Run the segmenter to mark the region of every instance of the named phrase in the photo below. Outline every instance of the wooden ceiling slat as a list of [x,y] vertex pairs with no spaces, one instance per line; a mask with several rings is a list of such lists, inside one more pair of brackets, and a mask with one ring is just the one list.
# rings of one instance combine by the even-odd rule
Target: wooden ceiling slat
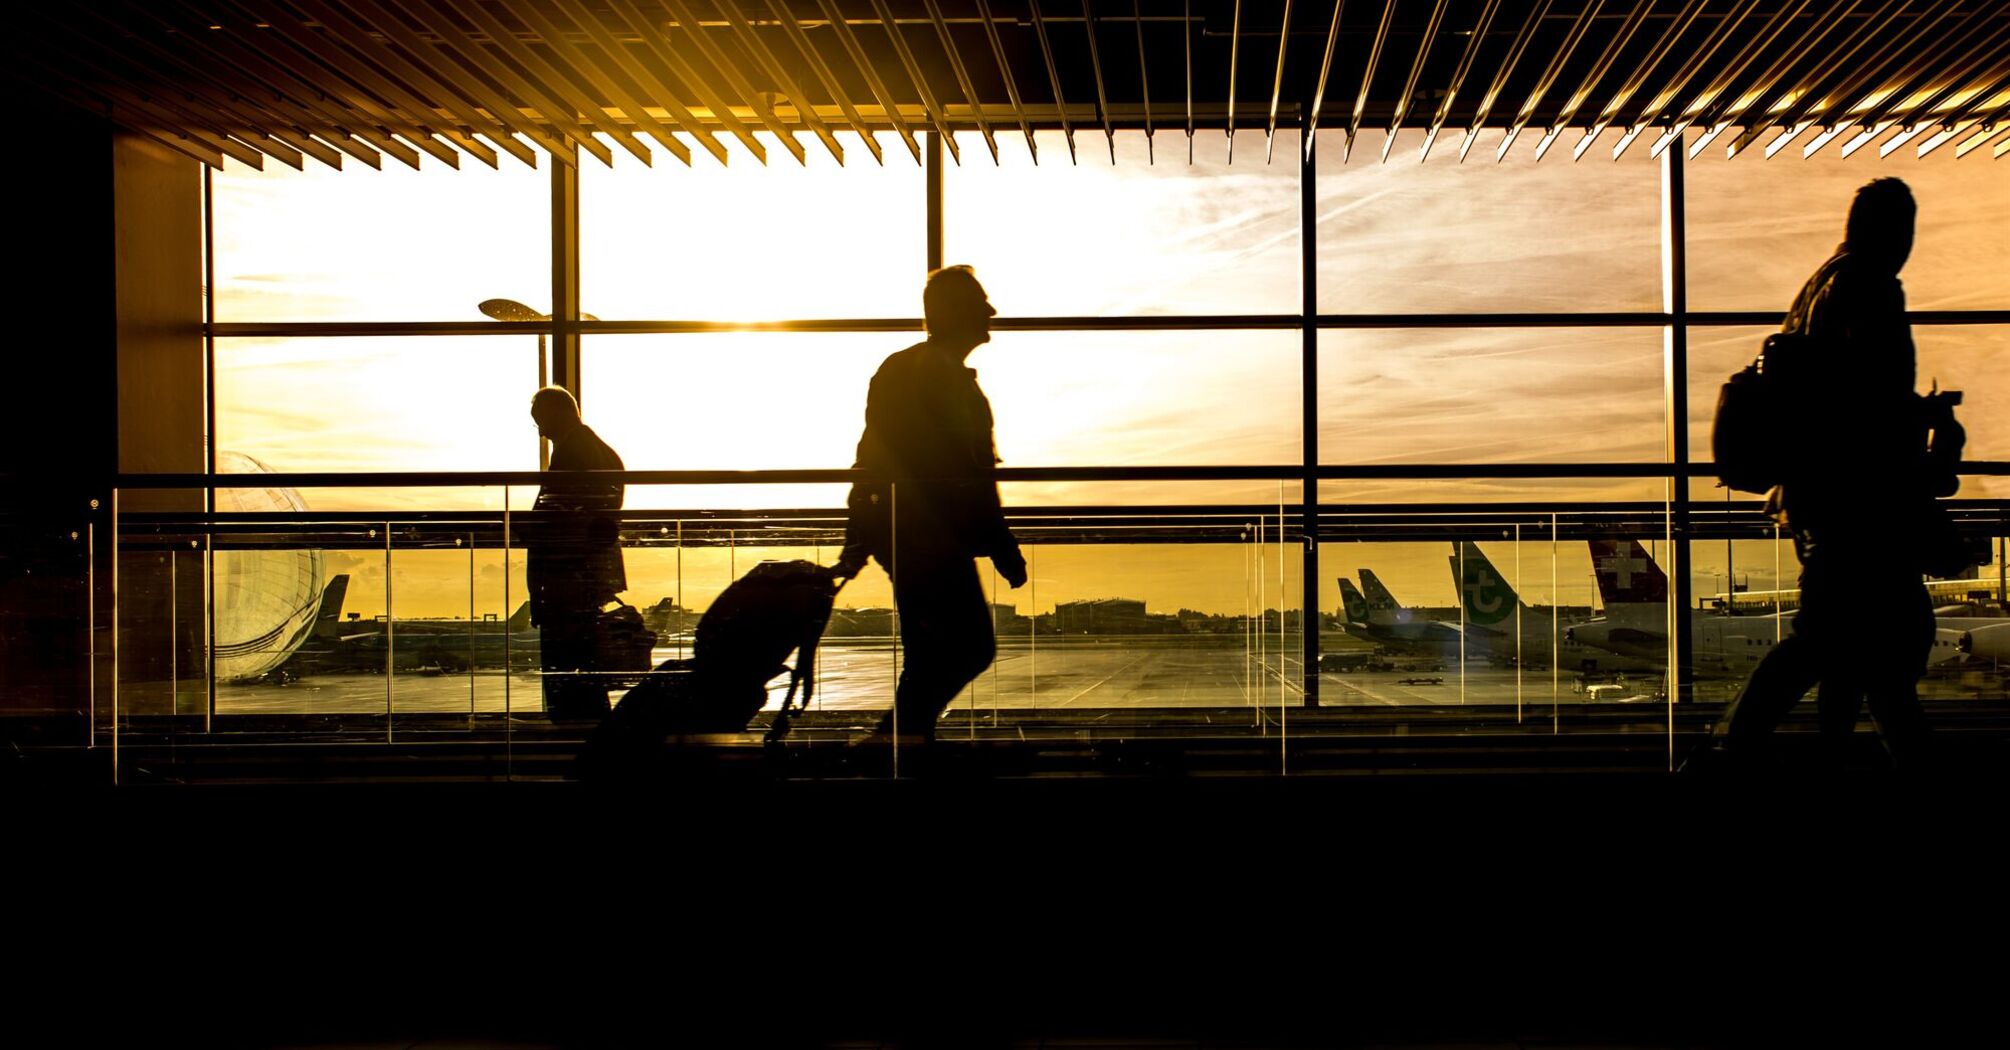
[[[74,97],[91,109],[104,111],[117,123],[218,170],[225,166],[226,152],[207,135],[197,130],[178,127],[172,122],[164,122],[150,111],[133,107],[123,94],[79,78],[63,63],[54,62],[43,53],[28,53],[17,56],[24,64],[39,71],[46,82],[67,83],[76,93]],[[256,151],[251,151],[251,166],[262,169],[262,160]]]
[[[1030,19],[1034,27],[1049,79],[1055,107],[1070,156],[1071,163],[1077,163],[1073,129],[1067,115],[1067,107],[1057,65],[1054,60],[1045,22],[1036,0],[1028,0]],[[1230,120],[1232,125],[1232,103]]]
[[[637,137],[586,94],[565,73],[536,53],[483,7],[479,0],[420,0],[443,12],[456,15],[487,36],[492,44],[524,69],[531,79],[565,106],[574,121],[585,121],[590,130],[607,135],[645,165],[653,165],[653,154]],[[680,144],[671,152],[688,162],[688,150]],[[577,69],[577,74],[583,80],[593,81],[587,70]],[[555,53],[553,60],[562,64],[568,60],[564,55]]]
[[830,97],[877,162],[884,164],[884,156],[872,130],[844,93],[834,73],[787,6],[786,0],[764,0],[769,10]]
[[[1896,45],[1906,38],[1904,30],[1895,30],[1891,38],[1882,40],[1872,31],[1856,39],[1818,73],[1805,79],[1806,89],[1789,113],[1775,122],[1786,129],[1764,147],[1764,157],[1772,158],[1808,128],[1824,123],[1825,119],[1816,115],[1817,106],[1839,96],[1846,97],[1868,82],[1887,65]],[[1888,12],[1889,20],[1877,25],[1878,30],[1894,24],[1909,5],[1910,0],[1893,5],[1896,9]],[[1941,17],[1953,9],[1953,3],[1943,0],[1938,10],[1915,16],[1915,27],[1921,19]],[[1880,44],[1868,57],[1857,60],[1857,52],[1873,44]]]
[[[689,148],[647,110],[647,104],[628,88],[609,66],[625,69],[633,66],[624,49],[602,26],[599,36],[587,35],[601,51],[605,64],[595,61],[567,38],[562,29],[534,4],[514,5],[513,10],[566,67],[607,98],[611,109],[620,111],[625,120],[688,166],[692,162]],[[700,129],[693,138],[722,164],[727,163],[727,151],[711,132]],[[595,123],[603,125],[614,123],[610,110],[594,107]],[[479,5],[480,0],[455,0],[464,9]],[[645,91],[649,91],[646,75],[635,85]],[[577,16],[577,7],[564,5],[568,16]]]
[[908,47],[903,33],[882,0],[871,0],[872,5],[906,75],[915,88],[924,110],[954,162],[960,166],[960,152],[943,110],[917,61]]
[[989,7],[988,0],[975,0],[985,33],[1004,84],[1013,114],[1018,121],[1033,161],[1037,165],[1037,146],[1028,115],[997,29],[996,20]]
[[[271,64],[221,30],[189,33],[151,6],[124,7],[121,12],[147,21],[159,32],[180,39],[216,80],[245,97],[292,118],[299,127],[375,170],[381,167],[384,149],[357,138],[354,132],[360,129],[359,115],[330,102],[294,74]],[[416,166],[417,152],[401,145],[397,148]],[[305,85],[305,92],[288,84]]]
[[[551,126],[553,132],[547,133],[535,121],[519,120],[526,136],[541,144],[560,162],[574,163],[573,149],[584,149],[605,164],[612,165],[612,150],[575,119],[577,108],[528,80],[510,62],[502,61],[463,32],[443,10],[422,0],[405,0],[402,10],[440,40],[465,70],[485,74],[533,108],[538,119]],[[493,95],[486,97],[491,110],[506,110],[514,108],[508,99]]]
[[[983,114],[983,107],[937,0],[926,0],[925,7],[936,30],[938,40],[951,66],[956,81],[995,165],[999,163],[998,149],[993,130]],[[731,6],[730,0],[724,6]]]
[[[1301,145],[1307,159],[1313,156],[1316,134],[1339,37],[1339,31],[1345,8],[1344,0],[1335,0],[1319,74],[1311,97],[1310,110],[1306,123],[1305,140]],[[1189,91],[1188,104],[1189,122],[1191,122],[1192,99]],[[1500,0],[1489,0],[1489,14]]]
[[[2004,104],[1988,115],[1982,115],[1979,106],[1971,107],[1967,114],[1944,125],[1941,130],[1919,146],[1916,155],[1923,158],[1946,143],[1967,134],[1972,130],[1993,127],[2010,116],[2010,104]],[[2004,90],[2010,90],[2010,81],[2003,81],[1977,98],[1984,103],[1999,96]]]
[[1914,139],[1930,132],[1952,135],[1952,125],[1962,119],[1949,114],[1937,122],[1927,119],[1930,113],[1944,105],[1953,105],[1953,99],[1968,93],[1970,102],[1980,98],[1992,98],[2003,85],[2006,67],[2000,64],[2004,52],[1998,51],[1998,68],[1983,77],[1968,81],[1953,81],[1899,118],[1900,132],[1879,146],[1879,158],[1885,158]]
[[[1270,161],[1274,151],[1274,140],[1283,90],[1286,59],[1290,37],[1290,23],[1291,5],[1290,0],[1285,0],[1280,24],[1278,56],[1275,66],[1272,95],[1266,125],[1266,164]],[[1444,0],[1439,0],[1439,7],[1441,12]]]
[[1385,0],[1384,8],[1361,80],[1355,105],[1351,113],[1343,145],[1343,163],[1351,159],[1351,150],[1364,117],[1373,82],[1385,44],[1389,34],[1396,0]]
[[[1084,24],[1091,62],[1092,75],[1096,91],[1098,116],[1106,136],[1106,141],[1112,165],[1117,161],[1114,146],[1114,129],[1110,121],[1108,97],[1105,88],[1096,36],[1096,22],[1088,0],[1082,0]],[[883,0],[874,0],[875,5],[883,7]],[[1288,16],[1289,0],[1286,0],[1286,11]]]
[[922,162],[921,148],[907,124],[900,116],[897,103],[877,74],[843,16],[830,0],[817,0],[819,8],[824,14],[833,33],[880,105],[884,115],[894,128],[918,164]]
[[1513,120],[1508,126],[1496,153],[1497,162],[1503,160],[1522,131],[1533,117],[1543,97],[1553,88],[1563,69],[1587,35],[1602,9],[1603,0],[1593,0],[1588,6],[1582,9],[1567,34],[1563,43],[1555,52]]
[[1578,112],[1610,71],[1620,55],[1644,23],[1652,7],[1652,0],[1637,0],[1633,9],[1609,40],[1605,48],[1549,122],[1544,134],[1534,152],[1535,159],[1541,160],[1566,127],[1574,121]]
[[777,86],[795,109],[801,122],[811,130],[840,165],[844,163],[844,149],[826,122],[819,117],[812,102],[795,78],[775,55],[735,3],[725,2],[718,5],[744,50]]
[[[137,49],[159,67],[165,67],[180,71],[180,88],[231,123],[241,125],[249,135],[263,134],[340,171],[342,153],[294,129],[283,113],[261,111],[255,100],[213,75],[209,69],[192,62],[138,33],[125,32],[100,9],[91,6],[87,13],[118,34],[121,44]],[[53,22],[45,21],[55,31]]]
[[[376,37],[378,33],[390,38],[397,25],[395,18],[379,25],[365,26],[347,13],[319,0],[293,0],[343,45],[390,74],[392,85],[415,106],[425,103],[412,92],[423,92],[433,96],[431,104],[459,121],[466,132],[482,134],[520,162],[535,168],[536,152],[515,138],[508,127],[478,112],[479,103],[463,97],[459,90],[430,71],[412,63]],[[495,168],[494,153],[483,148],[469,151]],[[450,135],[465,150],[468,134]],[[439,131],[462,130],[443,124]]]
[[[1869,15],[1848,35],[1839,42],[1810,70],[1796,77],[1778,91],[1778,100],[1761,109],[1755,109],[1759,122],[1747,125],[1726,148],[1727,155],[1734,157],[1747,148],[1773,126],[1788,129],[1768,145],[1768,158],[1809,126],[1803,119],[1820,98],[1820,88],[1846,67],[1862,49],[1875,41],[1879,32],[1894,22],[1908,7],[1913,0],[1886,0],[1884,5]],[[1772,116],[1774,107],[1785,106],[1778,116]]]
[[1669,119],[1669,106],[1688,89],[1689,83],[1709,68],[1709,61],[1734,36],[1737,29],[1757,8],[1762,0],[1745,0],[1721,18],[1718,24],[1677,68],[1671,79],[1660,88],[1650,102],[1635,114],[1613,149],[1614,160],[1620,158],[1629,146],[1653,123]]
[[1811,157],[1829,142],[1846,133],[1858,121],[1851,115],[1881,93],[1889,91],[1910,76],[1911,65],[1904,61],[1908,47],[1928,38],[1959,6],[1960,0],[1946,0],[1941,5],[1920,16],[1909,30],[1890,41],[1823,101],[1830,102],[1812,121],[1825,129],[1803,148],[1803,157]]
[[[101,93],[129,112],[141,115],[154,127],[169,133],[178,133],[209,151],[233,158],[261,171],[266,154],[246,143],[233,139],[229,131],[202,120],[145,85],[141,85],[93,60],[76,53],[65,43],[45,36],[42,47],[34,57],[46,68],[59,57],[63,65],[92,74]],[[301,154],[281,145],[276,158],[297,168],[301,167]],[[77,77],[65,77],[77,83]]]
[[[1419,162],[1426,161],[1433,145],[1449,116],[1455,101],[1472,67],[1500,5],[1500,0],[1488,0],[1473,29],[1431,123],[1419,152]],[[1338,13],[1336,6],[1336,30]],[[1329,39],[1329,61],[1331,44]]]
[[[647,107],[652,98],[684,132],[722,164],[727,164],[730,154],[714,129],[709,128],[683,104],[676,91],[632,53],[584,4],[567,1],[559,5],[624,77],[642,92],[634,97],[639,107]],[[767,148],[733,113],[730,106],[691,65],[665,45],[661,29],[630,5],[614,6],[616,17],[624,20],[652,56],[665,63],[669,73],[696,94],[702,104],[713,110],[712,116],[726,132],[742,142],[759,163],[766,164]]]
[[435,138],[431,125],[442,123],[437,113],[429,112],[427,105],[367,64],[345,59],[338,44],[298,20],[276,10],[262,16],[273,32],[279,34],[301,54],[338,72],[334,74],[353,89],[343,97],[362,110],[386,122],[401,122],[396,106],[407,110],[402,119],[412,130],[399,132],[408,142],[452,167],[459,167],[460,152]]
[[[669,47],[662,26],[637,27],[646,44],[716,110],[722,110],[718,119],[740,125],[726,98],[729,92],[739,96],[760,121],[799,164],[806,164],[806,152],[791,128],[783,123],[725,53],[706,33],[689,4],[678,0],[661,0],[700,54],[725,80],[727,91],[720,91],[703,72]],[[633,23],[642,17],[629,0],[610,0],[617,12]]]
[[1147,146],[1147,164],[1155,163],[1153,140],[1154,133],[1149,82],[1147,52],[1144,35],[1140,0],[1133,0],[1134,27],[1138,51],[1141,93],[1140,97],[1144,112],[1144,128]]
[[[1408,115],[1410,105],[1427,58],[1444,19],[1447,5],[1445,0],[1436,0],[1431,17],[1421,38],[1402,92],[1398,95],[1383,147],[1381,159],[1386,162],[1401,127]],[[1280,52],[1280,80],[1282,73],[1282,53]]]
[[1519,63],[1551,5],[1551,0],[1541,0],[1540,5],[1532,10],[1519,31],[1476,108],[1470,122],[1464,131],[1459,146],[1459,159],[1463,162],[1477,138],[1478,131],[1491,113],[1493,107]]
[[[397,13],[374,0],[343,0],[376,30],[416,59],[425,63],[425,74],[438,85],[437,90],[459,98],[470,127],[490,138],[524,163],[535,166],[535,153],[510,136],[520,135],[543,148],[548,155],[564,160],[572,154],[571,142],[561,136],[548,133],[535,122],[522,119],[521,111],[494,91],[484,79],[471,70],[455,75],[459,64],[448,50],[427,40],[405,25]],[[407,9],[415,17],[423,19],[419,11]],[[479,110],[487,110],[488,117],[482,118]]]
[[[1893,123],[1912,124],[1917,118],[1898,120],[1894,116],[1905,101],[1928,87],[1940,68],[1950,64],[1960,68],[1997,61],[2001,56],[2003,39],[2010,34],[2010,20],[2000,19],[1985,8],[1977,11],[1956,31],[1955,39],[1946,43],[1947,50],[1960,56],[1953,62],[1922,62],[1907,69],[1876,105],[1854,123],[1868,129],[1843,147],[1842,155],[1847,157],[1885,131]],[[1941,105],[1962,83],[1950,77],[1920,108],[1922,112]]]
[[1615,123],[1628,104],[1646,85],[1653,70],[1659,67],[1673,51],[1677,43],[1701,15],[1707,4],[1707,0],[1690,0],[1665,28],[1658,40],[1601,108],[1597,117],[1572,150],[1573,160],[1580,160],[1596,139]]
[[[1684,105],[1678,107],[1680,116],[1672,121],[1650,150],[1651,154],[1657,156],[1671,144],[1681,138],[1727,91],[1808,5],[1808,0],[1798,0],[1790,4],[1783,4],[1761,30],[1746,42],[1726,65]],[[1706,146],[1715,136],[1707,131],[1699,140],[1699,145]]]
[[1711,128],[1691,147],[1689,155],[1695,157],[1724,131],[1733,126],[1744,127],[1753,113],[1762,114],[1768,111],[1779,101],[1789,81],[1788,74],[1812,56],[1836,29],[1840,28],[1859,6],[1859,0],[1843,0],[1817,15],[1815,22],[1744,93],[1742,99],[1734,98],[1710,118]]

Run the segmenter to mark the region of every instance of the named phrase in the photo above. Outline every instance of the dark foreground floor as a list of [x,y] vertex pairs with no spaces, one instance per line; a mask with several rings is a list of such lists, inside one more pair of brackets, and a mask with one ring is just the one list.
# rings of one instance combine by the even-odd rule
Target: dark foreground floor
[[1904,778],[1888,775],[1752,780],[1639,776],[887,782],[721,783],[618,796],[554,784],[10,790],[6,932],[11,1045],[396,1046],[1653,1046],[1950,1045],[2003,1040],[2003,777]]

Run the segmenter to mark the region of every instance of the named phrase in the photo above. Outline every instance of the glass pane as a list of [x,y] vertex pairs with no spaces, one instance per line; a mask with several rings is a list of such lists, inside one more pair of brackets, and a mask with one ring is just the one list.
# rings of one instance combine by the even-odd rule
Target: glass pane
[[1579,329],[1505,329],[1325,330],[1320,333],[1321,458],[1323,462],[1356,464],[1659,461],[1664,458],[1662,378],[1663,336],[1659,328],[1587,328]]
[[959,134],[964,164],[946,169],[944,192],[945,260],[973,265],[1001,314],[1062,316],[1298,312],[1300,305],[1297,134],[1280,131],[1268,162],[1261,130],[1238,133],[1233,163],[1228,162],[1226,136],[1196,135],[1196,158],[1189,164],[1183,135],[1159,134],[1152,160],[1142,131],[1117,132],[1115,165],[1100,131],[1076,129],[1077,163],[1070,164],[1062,131],[1035,131],[1042,162],[1034,165],[1023,144],[1001,134],[1000,161],[993,165],[978,134]]
[[[1299,335],[1291,331],[1201,332],[1004,332],[968,358],[993,409],[998,450],[1004,466],[1287,463],[1298,459]],[[899,334],[710,333],[642,336],[596,336],[584,340],[585,416],[634,469],[848,468],[854,460],[869,383],[880,362],[917,338]]]
[[1493,158],[1504,132],[1482,130],[1467,161],[1460,163],[1456,133],[1441,134],[1424,164],[1416,159],[1425,137],[1421,130],[1400,131],[1387,163],[1380,160],[1385,134],[1371,131],[1356,138],[1351,159],[1343,162],[1346,135],[1329,130],[1317,138],[1318,309],[1323,313],[1654,311],[1661,307],[1659,165],[1636,147],[1614,163],[1607,146],[1617,130],[1593,145],[1585,163],[1572,164],[1568,153],[1581,133],[1567,131],[1539,164],[1534,156],[1539,134],[1523,133],[1502,163]]
[[926,268],[926,194],[923,170],[891,132],[879,136],[886,163],[877,165],[855,135],[838,133],[847,161],[842,167],[813,137],[802,135],[807,163],[800,164],[761,131],[769,155],[764,166],[730,135],[720,134],[732,161],[728,168],[695,146],[689,167],[659,152],[657,165],[648,168],[616,147],[614,166],[581,164],[580,195],[581,306],[603,320],[669,319],[746,320],[920,316],[920,293]]
[[479,320],[478,303],[491,298],[514,298],[543,311],[550,294],[550,174],[507,159],[495,170],[471,161],[455,172],[428,163],[421,171],[387,160],[380,171],[354,164],[339,172],[314,163],[301,172],[276,164],[259,173],[232,163],[213,177],[217,320],[225,322]]
[[[538,437],[527,408],[537,380],[537,338],[528,335],[489,337],[260,338],[216,340],[217,428],[220,466],[227,472],[466,471],[538,469]],[[337,489],[313,493],[312,510],[435,508],[467,505],[437,502],[446,492],[417,489],[379,490]]]
[[1813,129],[1771,161],[1756,148],[1729,160],[1714,147],[1687,165],[1687,229],[1690,308],[1700,310],[1786,310],[1805,279],[1840,244],[1854,190],[1877,177],[1899,177],[1908,183],[1919,205],[1915,246],[1902,274],[1910,310],[2001,309],[2010,306],[2010,240],[2002,232],[2010,222],[2010,179],[1982,153],[1958,160],[1947,146],[1920,160],[1909,147],[1882,159],[1869,145],[1845,160],[1835,141],[1811,159],[1802,159],[1799,147],[1815,135]]

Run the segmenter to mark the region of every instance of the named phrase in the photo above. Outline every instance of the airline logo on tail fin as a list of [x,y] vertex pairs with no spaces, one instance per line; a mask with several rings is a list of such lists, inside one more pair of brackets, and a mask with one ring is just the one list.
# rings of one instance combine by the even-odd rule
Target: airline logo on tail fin
[[1347,577],[1339,577],[1338,582],[1342,597],[1344,614],[1347,622],[1365,624],[1369,618],[1369,605],[1366,599]]
[[1389,590],[1375,575],[1371,569],[1357,569],[1362,588],[1365,592],[1368,608],[1372,610],[1393,610],[1401,608],[1400,604]]
[[1511,586],[1473,542],[1456,542],[1449,563],[1458,588],[1468,621],[1484,625],[1499,623],[1513,616],[1519,603],[1518,596]]
[[1626,604],[1665,603],[1668,591],[1666,576],[1637,540],[1590,540],[1589,545],[1601,598],[1605,605]]

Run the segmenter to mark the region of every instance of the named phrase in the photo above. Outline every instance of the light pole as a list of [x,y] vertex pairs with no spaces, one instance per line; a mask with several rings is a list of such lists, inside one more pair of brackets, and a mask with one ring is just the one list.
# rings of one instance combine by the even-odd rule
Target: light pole
[[[548,321],[552,319],[550,315],[540,313],[517,301],[497,298],[485,300],[478,304],[478,309],[487,316],[500,321],[518,322],[531,321]],[[539,390],[548,385],[546,332],[540,330],[538,334],[537,368]],[[539,444],[539,460],[540,470],[547,469],[549,460],[549,443],[540,435]],[[580,320],[595,321],[600,320],[592,314],[581,312]]]

